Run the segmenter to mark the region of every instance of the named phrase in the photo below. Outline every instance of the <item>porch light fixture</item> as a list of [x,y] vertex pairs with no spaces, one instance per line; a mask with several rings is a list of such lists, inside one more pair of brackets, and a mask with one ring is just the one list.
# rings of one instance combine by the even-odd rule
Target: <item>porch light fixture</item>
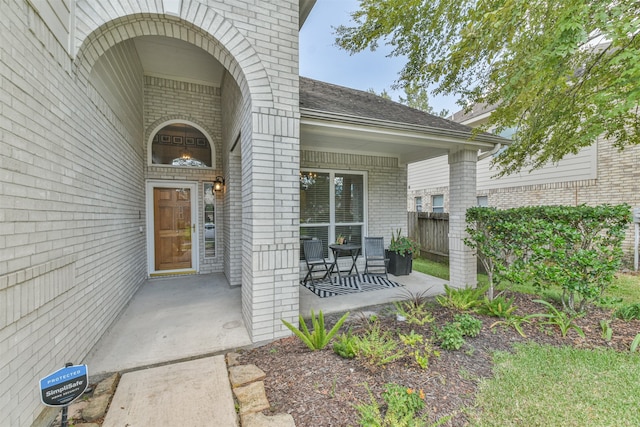
[[220,176],[216,176],[213,186],[214,191],[219,191],[223,190],[225,184],[225,180],[224,177]]

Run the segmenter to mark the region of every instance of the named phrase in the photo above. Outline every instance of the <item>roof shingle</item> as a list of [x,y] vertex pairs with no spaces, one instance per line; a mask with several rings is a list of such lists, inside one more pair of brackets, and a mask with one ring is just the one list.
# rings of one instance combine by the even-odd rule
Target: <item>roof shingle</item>
[[368,92],[349,88],[320,81],[300,76],[300,108],[354,116],[363,118],[424,126],[441,129],[470,132],[471,128],[441,117],[430,114]]

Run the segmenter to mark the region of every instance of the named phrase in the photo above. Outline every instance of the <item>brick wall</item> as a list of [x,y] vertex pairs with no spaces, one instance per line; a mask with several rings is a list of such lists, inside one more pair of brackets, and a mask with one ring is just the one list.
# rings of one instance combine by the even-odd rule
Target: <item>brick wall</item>
[[[182,180],[198,182],[198,224],[201,229],[204,222],[203,182],[214,182],[216,176],[223,175],[221,93],[221,88],[154,77],[144,76],[144,118],[145,138],[144,156],[146,163],[145,178],[151,180]],[[151,164],[150,145],[154,132],[168,123],[176,121],[196,125],[205,130],[211,140],[209,141],[214,159],[213,168],[177,168]],[[199,257],[200,273],[223,272],[224,253],[222,236],[225,232],[224,219],[224,197],[219,191],[216,195],[215,213],[216,219],[217,244],[215,257],[205,258],[204,233],[198,233]]]
[[[125,123],[115,110],[116,99],[104,98],[100,93],[99,76],[80,71],[26,2],[3,4],[0,31],[0,165],[0,425],[29,426],[42,409],[37,388],[38,379],[64,366],[65,362],[80,363],[145,278],[145,241],[138,228],[144,225],[144,179],[142,166],[142,98],[133,96],[128,102],[119,98],[118,106],[131,113]],[[120,81],[133,93],[142,93],[141,79],[131,58],[130,46],[122,45],[114,53],[122,58],[122,63],[114,63],[112,78]]]
[[[254,1],[182,2],[179,16],[164,15],[161,2],[123,1],[101,2],[82,0],[75,2],[76,24],[70,57],[26,1],[3,6],[0,31],[0,231],[0,424],[28,426],[42,409],[36,386],[38,379],[63,366],[65,362],[80,363],[146,277],[146,245],[144,233],[145,177],[202,180],[201,176],[164,173],[147,165],[144,148],[152,125],[167,117],[143,116],[144,80],[127,41],[136,36],[157,35],[180,38],[206,50],[222,63],[235,82],[243,99],[236,120],[241,131],[241,162],[226,162],[222,150],[216,145],[216,168],[241,167],[241,171],[225,169],[230,178],[241,176],[241,182],[229,182],[242,194],[241,255],[230,262],[242,264],[243,314],[254,342],[288,334],[279,319],[296,320],[298,312],[297,174],[299,169],[298,54],[298,2],[291,0],[270,4]],[[147,86],[150,101],[160,99],[173,85],[159,80]],[[218,96],[194,87],[185,97]],[[212,123],[202,123],[214,133],[222,118],[218,114]],[[214,143],[230,146],[221,138]]]
[[240,88],[228,73],[223,80],[222,100],[223,138],[223,151],[228,154],[228,161],[225,165],[224,173],[227,183],[224,201],[224,213],[223,219],[224,229],[224,270],[231,286],[238,286],[242,284],[242,252],[243,238],[236,233],[232,233],[231,230],[242,230],[242,179],[241,146],[240,140],[243,115],[249,114],[242,100]]

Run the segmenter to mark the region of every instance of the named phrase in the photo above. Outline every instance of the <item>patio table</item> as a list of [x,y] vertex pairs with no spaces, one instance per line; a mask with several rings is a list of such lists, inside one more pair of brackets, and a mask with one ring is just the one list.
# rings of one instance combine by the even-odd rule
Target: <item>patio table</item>
[[349,254],[352,263],[348,273],[345,277],[350,277],[355,269],[355,277],[359,276],[359,272],[357,267],[356,262],[361,250],[361,245],[349,243],[347,244],[332,244],[328,246],[332,251],[334,260],[329,270],[331,274],[335,268],[338,275],[338,280],[341,284],[343,275],[341,273],[340,268],[338,264],[338,259],[341,253]]

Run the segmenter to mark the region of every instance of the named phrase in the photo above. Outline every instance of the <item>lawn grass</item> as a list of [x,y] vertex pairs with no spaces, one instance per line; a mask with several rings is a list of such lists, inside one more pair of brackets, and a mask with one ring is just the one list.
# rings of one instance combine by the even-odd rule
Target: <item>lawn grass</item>
[[[640,353],[620,353],[609,349],[589,350],[570,347],[549,347],[532,343],[517,346],[514,353],[499,352],[494,355],[494,377],[481,382],[476,402],[477,407],[468,411],[472,426],[478,427],[499,426],[552,426],[575,427],[640,426]],[[640,302],[640,276],[618,274],[604,296],[610,303],[606,306],[613,309],[622,305]],[[423,259],[414,260],[413,267],[418,271],[448,280],[449,276],[448,266]],[[562,290],[555,288],[542,291],[531,285],[509,285],[508,288],[515,291],[538,295],[547,300],[557,300]],[[486,275],[478,274],[479,285],[487,283]]]
[[433,261],[421,258],[414,258],[412,261],[412,268],[419,272],[443,279],[445,280],[449,280],[449,268],[448,264],[440,263]]
[[640,368],[640,355],[636,353],[619,353],[612,350],[588,350],[569,347],[558,348],[533,344],[517,345],[515,353],[495,353],[494,377],[481,382],[476,402],[478,407],[469,413],[473,426],[479,427],[494,426],[563,426],[567,427],[606,426],[640,426]]
[[[640,276],[619,273],[615,278],[612,284],[607,290],[603,296],[609,303],[604,306],[614,309],[624,304],[640,302]],[[545,290],[541,290],[530,284],[517,284],[507,283],[498,285],[495,289],[500,290],[507,289],[523,293],[539,295],[544,299],[550,301],[560,301],[561,295],[561,288],[550,288]],[[449,268],[448,264],[440,263],[420,258],[413,260],[413,268],[417,271],[437,277],[445,280],[449,280]],[[487,275],[478,273],[478,283],[480,286],[488,284]]]

